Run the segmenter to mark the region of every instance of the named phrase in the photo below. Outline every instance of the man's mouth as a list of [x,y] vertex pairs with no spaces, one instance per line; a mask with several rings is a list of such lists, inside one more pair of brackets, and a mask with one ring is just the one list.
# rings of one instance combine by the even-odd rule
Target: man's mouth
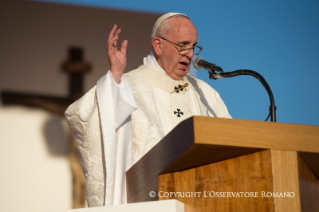
[[187,62],[179,62],[182,66],[182,67],[186,69],[189,65],[189,63]]

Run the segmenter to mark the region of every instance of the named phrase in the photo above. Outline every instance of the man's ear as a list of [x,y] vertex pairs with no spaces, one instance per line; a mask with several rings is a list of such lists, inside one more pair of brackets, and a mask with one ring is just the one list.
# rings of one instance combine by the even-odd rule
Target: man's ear
[[152,44],[155,56],[156,55],[161,55],[162,53],[162,39],[161,39],[158,37],[154,37],[152,40]]

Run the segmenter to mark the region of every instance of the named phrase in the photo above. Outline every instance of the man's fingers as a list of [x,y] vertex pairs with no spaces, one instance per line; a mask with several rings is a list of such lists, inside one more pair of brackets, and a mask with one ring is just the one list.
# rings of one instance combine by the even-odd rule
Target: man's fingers
[[124,40],[121,45],[121,50],[120,51],[124,54],[126,54],[128,42],[128,40]]
[[108,50],[114,50],[117,46],[117,40],[120,38],[117,36],[113,37],[112,39],[108,40],[107,46]]
[[114,35],[117,36],[121,33],[121,29],[120,29],[116,30],[116,31]]
[[107,44],[107,52],[109,60],[111,64],[111,66],[117,63],[116,61],[118,60],[119,61],[122,63],[126,61],[126,54],[128,42],[127,40],[124,40],[121,45],[120,49],[117,48],[117,44],[119,37],[120,32],[121,34],[121,29],[118,29],[117,26],[118,25],[114,25],[109,35],[109,38]]
[[107,47],[112,48],[110,49],[115,50],[114,47],[115,49],[117,45],[117,41],[119,37],[120,32],[121,34],[121,29],[117,29],[117,25],[115,24],[112,29],[109,35],[109,38],[107,44],[108,44]]
[[109,35],[108,40],[109,41],[113,38],[117,30],[117,25],[115,24],[112,29]]
[[117,50],[117,42],[118,38],[114,39],[114,40],[112,44],[112,46],[115,50],[116,52]]

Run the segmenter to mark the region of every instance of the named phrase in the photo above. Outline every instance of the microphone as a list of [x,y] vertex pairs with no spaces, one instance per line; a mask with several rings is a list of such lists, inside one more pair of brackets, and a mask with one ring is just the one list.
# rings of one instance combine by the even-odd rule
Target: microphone
[[210,72],[214,71],[218,71],[223,72],[223,69],[221,67],[214,65],[216,64],[210,63],[206,61],[201,57],[195,57],[197,58],[193,59],[192,63],[194,68],[197,69],[203,68]]

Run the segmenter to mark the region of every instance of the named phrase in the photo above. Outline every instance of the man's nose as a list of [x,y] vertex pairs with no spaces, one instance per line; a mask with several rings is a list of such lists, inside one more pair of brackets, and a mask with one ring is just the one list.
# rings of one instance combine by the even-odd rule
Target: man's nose
[[186,55],[188,58],[192,59],[194,56],[194,49],[193,48],[191,49],[190,50]]

